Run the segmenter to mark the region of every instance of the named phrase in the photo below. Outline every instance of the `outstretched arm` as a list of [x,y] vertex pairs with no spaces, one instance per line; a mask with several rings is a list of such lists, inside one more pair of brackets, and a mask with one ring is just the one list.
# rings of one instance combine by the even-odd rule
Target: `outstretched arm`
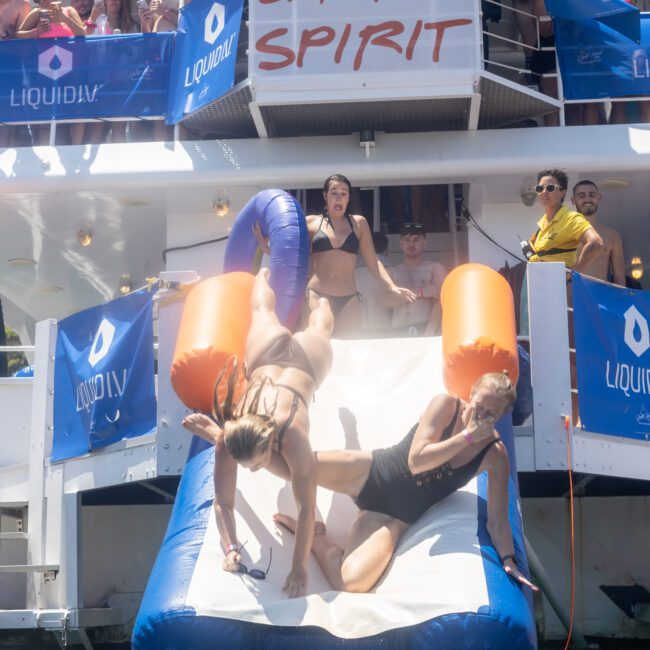
[[305,596],[307,577],[307,564],[313,543],[316,501],[316,464],[314,455],[307,438],[302,435],[294,435],[291,445],[285,443],[284,455],[291,472],[291,483],[298,510],[295,545],[291,569],[286,579],[283,589],[290,598]]
[[509,462],[507,452],[502,442],[498,442],[490,449],[484,461],[488,470],[488,515],[487,528],[493,544],[502,563],[505,572],[519,582],[537,592],[537,587],[522,574],[515,561],[514,546],[511,529],[508,517],[508,494]]
[[223,547],[226,552],[223,564],[223,568],[228,571],[237,571],[241,558],[237,540],[234,507],[237,472],[237,463],[230,455],[224,442],[224,432],[211,418],[201,413],[194,413],[184,418],[182,423],[184,427],[194,434],[215,446],[214,484],[215,494],[214,505],[216,521]]
[[215,446],[214,484],[215,492],[214,506],[217,526],[225,555],[222,568],[227,571],[237,571],[241,560],[240,548],[237,538],[234,508],[237,473],[237,463],[229,454],[222,438]]
[[372,238],[372,234],[366,219],[355,215],[353,218],[359,229],[360,253],[365,264],[369,271],[379,280],[385,285],[387,291],[405,297],[405,302],[413,302],[417,297],[415,293],[409,289],[398,287],[394,282],[386,269],[377,257]]

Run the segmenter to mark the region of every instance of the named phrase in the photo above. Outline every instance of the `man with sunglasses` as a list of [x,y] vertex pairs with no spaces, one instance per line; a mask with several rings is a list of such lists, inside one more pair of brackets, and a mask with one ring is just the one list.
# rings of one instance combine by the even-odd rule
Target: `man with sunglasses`
[[545,213],[538,222],[538,230],[534,233],[529,242],[534,253],[529,257],[529,262],[564,262],[567,267],[583,273],[597,256],[603,252],[603,242],[597,231],[582,214],[568,209],[563,203],[567,191],[568,181],[567,175],[562,170],[552,169],[539,172],[535,189],[539,202],[544,209]]
[[386,269],[394,282],[413,291],[417,296],[416,300],[410,302],[400,295],[385,294],[382,300],[383,306],[392,308],[392,332],[397,336],[435,335],[439,333],[441,320],[441,312],[439,299],[441,286],[447,272],[442,264],[424,259],[426,239],[423,223],[404,223],[401,229],[400,248],[404,256],[402,264]]

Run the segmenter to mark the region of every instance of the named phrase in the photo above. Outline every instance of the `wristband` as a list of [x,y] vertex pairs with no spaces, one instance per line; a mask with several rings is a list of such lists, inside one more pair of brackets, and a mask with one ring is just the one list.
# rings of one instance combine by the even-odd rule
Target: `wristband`
[[90,20],[86,20],[84,24],[88,27],[97,28],[97,24],[90,21]]
[[226,546],[225,551],[225,555],[227,556],[231,551],[239,552],[239,547],[238,543],[234,543]]
[[473,437],[467,430],[463,430],[463,435],[467,442],[471,445],[472,445],[476,442],[475,441]]
[[507,554],[499,558],[500,559],[503,566],[504,565],[506,561],[511,560],[515,561],[515,554]]
[[423,297],[423,287],[418,287],[417,291],[417,295],[421,298]]

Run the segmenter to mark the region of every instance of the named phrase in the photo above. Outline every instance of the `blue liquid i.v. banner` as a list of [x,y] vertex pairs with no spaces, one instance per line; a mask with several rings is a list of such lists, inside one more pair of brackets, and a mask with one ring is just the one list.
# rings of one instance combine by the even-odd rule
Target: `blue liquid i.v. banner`
[[138,437],[155,429],[157,413],[154,381],[153,329],[152,318],[152,294],[144,289],[127,296],[83,311],[59,321],[56,348],[54,401],[54,433],[51,459],[56,461],[81,455],[126,438]]
[[193,0],[181,12],[177,30],[169,86],[169,101],[166,120],[166,124],[174,124],[219,98],[233,86],[238,42],[244,0],[230,0],[219,2],[211,0]]
[[640,14],[640,44],[622,35],[617,31],[597,21],[580,21],[554,20],[558,56],[564,95],[568,99],[573,100],[650,95],[650,14]]
[[123,117],[149,117],[164,116],[167,105],[169,69],[172,51],[173,34],[135,34],[130,35],[78,38],[35,39],[0,41],[0,122],[32,122],[54,120]]
[[582,276],[576,273],[573,277],[573,298],[579,405],[582,425],[587,431],[650,441],[650,292],[629,290]]

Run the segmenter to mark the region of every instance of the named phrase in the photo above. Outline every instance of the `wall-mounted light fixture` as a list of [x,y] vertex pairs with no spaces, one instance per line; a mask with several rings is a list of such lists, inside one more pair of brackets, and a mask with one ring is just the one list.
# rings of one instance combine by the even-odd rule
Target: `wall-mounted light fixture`
[[360,147],[365,148],[366,159],[370,158],[370,149],[376,147],[375,131],[372,129],[364,129],[360,131]]
[[213,207],[215,214],[218,218],[222,218],[226,217],[229,211],[230,207],[230,201],[227,195],[225,190],[221,189],[218,192],[213,204]]
[[532,186],[527,186],[523,187],[520,194],[523,205],[527,207],[530,207],[534,205],[536,200],[536,192]]
[[633,279],[639,280],[643,277],[644,273],[644,269],[643,262],[641,258],[637,256],[632,258],[630,264],[630,274]]
[[91,226],[86,226],[77,231],[76,236],[79,243],[83,247],[88,247],[92,244],[93,240],[93,232]]
[[119,290],[122,295],[126,295],[132,291],[132,284],[130,276],[128,273],[122,275],[120,281]]

